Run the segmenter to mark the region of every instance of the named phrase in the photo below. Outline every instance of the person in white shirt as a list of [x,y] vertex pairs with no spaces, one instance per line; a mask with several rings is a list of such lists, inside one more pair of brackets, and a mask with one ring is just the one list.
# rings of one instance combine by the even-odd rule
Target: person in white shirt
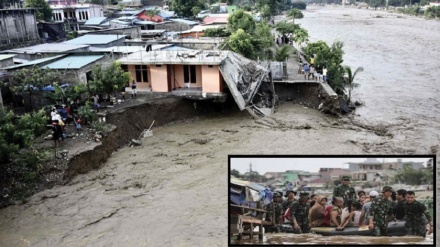
[[349,211],[348,217],[346,217],[343,221],[341,215],[341,224],[338,228],[337,226],[337,230],[342,230],[347,226],[359,226],[360,218],[362,211],[361,212],[362,206],[359,201],[356,201],[352,203],[350,213]]

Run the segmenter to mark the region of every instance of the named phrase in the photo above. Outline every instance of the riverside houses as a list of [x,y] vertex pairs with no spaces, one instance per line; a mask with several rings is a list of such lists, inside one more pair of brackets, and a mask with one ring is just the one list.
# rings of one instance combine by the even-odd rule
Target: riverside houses
[[128,71],[136,82],[139,91],[154,93],[167,93],[179,96],[202,100],[216,98],[223,98],[230,93],[241,110],[245,109],[256,115],[270,115],[273,111],[273,83],[268,69],[251,60],[231,51],[206,50],[172,51],[142,51],[133,53],[125,57],[118,59],[124,70]]

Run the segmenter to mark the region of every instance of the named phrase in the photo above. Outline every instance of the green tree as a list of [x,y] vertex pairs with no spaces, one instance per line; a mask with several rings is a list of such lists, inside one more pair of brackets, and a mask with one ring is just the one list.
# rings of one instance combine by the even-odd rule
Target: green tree
[[292,8],[296,8],[301,10],[305,10],[306,8],[306,3],[304,2],[293,2],[291,5]]
[[156,7],[153,9],[151,9],[145,10],[145,16],[146,14],[149,18],[150,16],[150,20],[153,21],[153,17],[159,14],[160,12],[160,10]]
[[220,10],[220,6],[215,6],[211,7],[211,13],[213,13],[214,14],[219,12]]
[[256,53],[253,46],[252,41],[253,43],[252,36],[248,33],[243,30],[243,29],[239,29],[231,35],[229,41],[228,40],[228,45],[231,50],[240,54],[250,59],[255,59],[256,57]]
[[358,72],[364,71],[362,70],[365,68],[361,67],[358,67],[353,74],[350,66],[344,66],[345,74],[346,86],[348,90],[348,102],[352,101],[351,100],[351,95],[353,88],[358,87],[359,85],[358,83],[354,83],[354,80]]
[[46,86],[58,81],[61,77],[61,74],[55,70],[51,70],[47,68],[42,68],[34,66],[30,69],[25,69],[19,70],[15,72],[12,78],[12,90],[15,92],[19,92],[29,96],[30,102],[31,102],[30,106],[30,110],[32,110],[32,97],[36,91],[42,90],[42,87]]
[[284,45],[276,49],[274,55],[275,61],[284,61],[290,57],[293,53],[293,47],[288,45]]
[[266,4],[269,7],[271,15],[272,16],[276,14],[279,7],[280,3],[282,0],[255,0],[255,3],[256,9],[260,11],[260,13]]
[[241,176],[240,172],[238,170],[232,169],[230,173],[231,175],[237,178],[240,178]]
[[394,176],[391,180],[393,182],[397,182],[404,183],[410,185],[433,184],[432,171],[420,169],[418,170],[412,168],[411,164],[406,164],[406,166],[404,165],[403,169],[399,170]]
[[43,109],[39,111],[25,114],[19,118],[12,112],[0,111],[0,165],[9,162],[11,157],[19,151],[19,149],[29,147],[36,136],[39,136],[46,132],[46,127],[47,117]]
[[232,14],[228,17],[228,26],[231,31],[231,32],[235,32],[240,29],[244,30],[247,33],[254,33],[254,32],[256,28],[256,23],[253,17],[250,15],[246,13],[241,9],[238,9]]
[[261,17],[265,19],[265,20],[269,20],[272,15],[271,9],[269,5],[265,4],[261,9],[260,11],[261,15]]
[[37,10],[37,15],[36,13],[37,20],[43,20],[48,22],[51,21],[52,17],[52,10],[49,5],[45,0],[26,0],[26,7],[31,8],[36,8]]
[[299,27],[299,25],[288,23],[286,21],[282,21],[275,24],[275,29],[283,35],[290,33],[293,33],[295,29]]
[[228,37],[232,34],[231,33],[228,29],[224,28],[207,28],[209,29],[205,29],[204,32],[203,36],[206,37]]
[[88,89],[90,94],[101,93],[105,93],[109,95],[113,93],[122,89],[131,79],[130,74],[126,72],[121,68],[121,64],[118,62],[114,62],[109,66],[104,68],[100,65],[95,66],[92,71],[92,80],[88,82]]
[[201,0],[173,0],[171,7],[177,16],[184,17],[192,17],[193,15],[193,9],[194,7],[198,7],[201,9],[205,9],[205,1]]
[[298,26],[299,27],[296,27],[293,33],[293,38],[292,36],[293,41],[297,44],[298,50],[298,52],[304,42],[308,42],[309,35],[308,34],[307,30],[302,28]]
[[192,8],[192,13],[194,17],[198,17],[197,16],[201,11],[200,7],[196,6]]
[[295,24],[295,19],[302,19],[304,16],[301,10],[297,9],[298,8],[295,8],[288,10],[286,14],[288,15],[286,16],[292,18],[292,23]]

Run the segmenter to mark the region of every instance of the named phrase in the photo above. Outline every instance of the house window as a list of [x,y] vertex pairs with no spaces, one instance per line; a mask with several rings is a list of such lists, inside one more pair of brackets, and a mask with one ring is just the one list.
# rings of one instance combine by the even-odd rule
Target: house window
[[213,65],[208,65],[209,68],[213,68]]
[[123,71],[128,72],[128,68],[127,65],[123,64],[121,66],[122,70],[125,70]]
[[146,65],[135,65],[135,69],[136,79],[137,82],[148,82],[148,69]]
[[190,82],[192,83],[196,83],[196,66],[194,65],[184,65],[184,82],[186,83]]
[[143,82],[148,82],[148,72],[147,67],[148,66],[144,65],[143,64],[142,69]]

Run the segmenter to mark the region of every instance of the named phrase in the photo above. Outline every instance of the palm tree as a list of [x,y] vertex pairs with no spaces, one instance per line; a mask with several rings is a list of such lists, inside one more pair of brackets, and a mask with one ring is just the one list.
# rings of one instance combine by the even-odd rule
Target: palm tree
[[284,61],[289,58],[292,54],[293,48],[291,46],[287,45],[284,45],[279,48],[276,48],[275,52],[274,57],[276,61]]
[[293,20],[293,24],[295,24],[295,19],[300,19],[304,17],[303,13],[301,12],[302,11],[296,8],[294,8],[287,11],[287,17],[291,17]]
[[353,74],[350,66],[344,66],[345,75],[344,77],[346,84],[347,89],[348,87],[348,102],[352,101],[351,100],[351,93],[353,89],[354,88],[359,86],[361,84],[355,83],[354,84],[354,80],[358,72],[360,72],[364,70],[364,68],[362,67],[358,67]]

